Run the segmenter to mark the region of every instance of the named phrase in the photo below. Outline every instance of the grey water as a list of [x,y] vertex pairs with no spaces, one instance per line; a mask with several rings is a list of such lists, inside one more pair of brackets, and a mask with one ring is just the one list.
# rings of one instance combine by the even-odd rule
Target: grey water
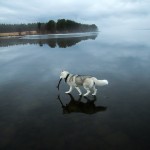
[[[146,150],[150,148],[149,136],[150,134],[150,45],[149,41],[150,37],[150,31],[144,30],[113,31],[105,30],[96,35],[68,36],[63,37],[58,35],[54,38],[50,37],[34,38],[1,38],[0,41],[0,149],[3,150],[64,150],[68,149],[75,150],[79,149],[86,150],[96,150],[100,149],[105,150]],[[100,79],[108,79],[109,85],[102,87],[97,87],[98,91],[97,96],[80,97],[75,89],[70,95],[64,93],[69,88],[64,81],[61,83],[59,91],[56,87],[58,83],[60,73],[62,69],[67,70],[73,74],[90,75]],[[82,88],[83,93],[86,92]]]

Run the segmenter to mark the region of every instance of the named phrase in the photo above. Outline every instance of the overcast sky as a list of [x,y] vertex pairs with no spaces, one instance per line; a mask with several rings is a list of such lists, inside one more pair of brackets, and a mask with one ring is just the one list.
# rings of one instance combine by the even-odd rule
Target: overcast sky
[[121,27],[141,29],[150,29],[150,0],[0,0],[0,23],[23,23],[42,22],[46,22],[51,19],[56,20],[61,18],[70,19],[83,23],[95,23],[99,28],[112,27]]

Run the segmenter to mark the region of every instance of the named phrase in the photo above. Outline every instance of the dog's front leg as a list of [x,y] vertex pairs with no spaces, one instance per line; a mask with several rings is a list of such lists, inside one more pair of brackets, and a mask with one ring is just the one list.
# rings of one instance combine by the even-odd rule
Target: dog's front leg
[[66,94],[70,93],[73,89],[73,87],[71,85],[69,91],[65,92]]
[[79,87],[75,87],[79,93],[79,95],[82,95],[82,93]]

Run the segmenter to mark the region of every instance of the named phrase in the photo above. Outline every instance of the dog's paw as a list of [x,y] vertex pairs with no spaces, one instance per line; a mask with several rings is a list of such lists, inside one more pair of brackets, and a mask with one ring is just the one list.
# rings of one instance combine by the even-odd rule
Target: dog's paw
[[95,92],[94,94],[93,92],[92,96],[96,96]]
[[85,96],[85,97],[89,95],[87,94],[82,95]]

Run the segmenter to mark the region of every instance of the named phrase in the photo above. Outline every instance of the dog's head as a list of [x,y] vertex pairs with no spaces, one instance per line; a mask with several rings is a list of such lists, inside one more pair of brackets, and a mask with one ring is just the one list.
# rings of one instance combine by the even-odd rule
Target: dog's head
[[60,74],[60,79],[62,79],[66,78],[69,73],[68,71],[62,71]]

